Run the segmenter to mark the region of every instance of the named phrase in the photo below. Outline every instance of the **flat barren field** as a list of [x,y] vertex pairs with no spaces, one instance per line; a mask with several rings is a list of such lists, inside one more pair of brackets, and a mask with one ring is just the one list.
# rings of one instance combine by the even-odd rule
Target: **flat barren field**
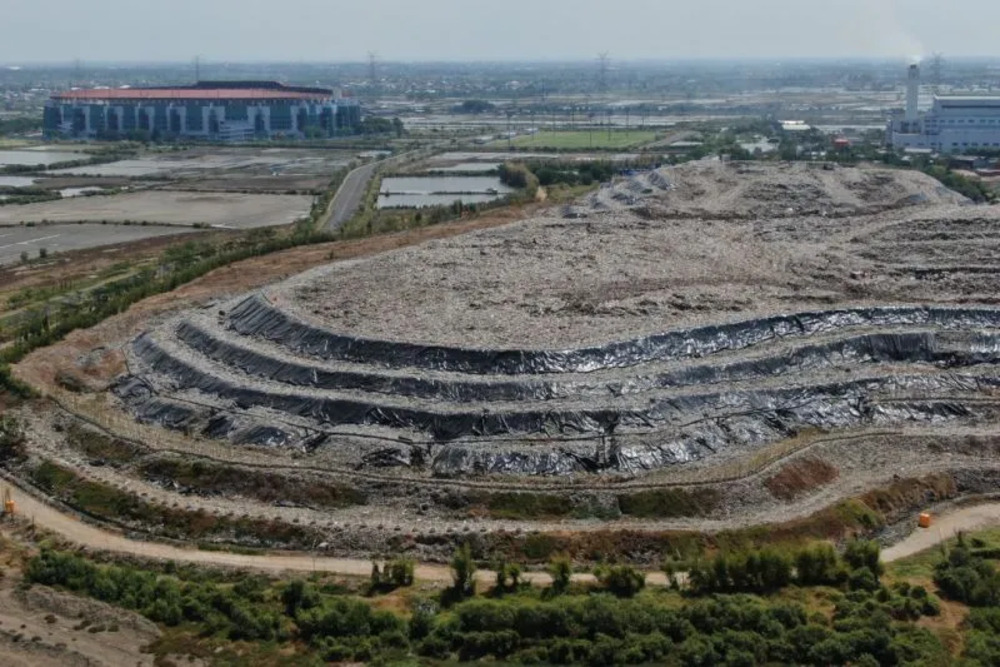
[[246,228],[287,224],[308,213],[313,198],[303,195],[280,195],[148,191],[106,196],[79,197],[48,202],[0,207],[0,225],[18,225],[22,223],[65,222],[140,222],[183,225],[199,224],[235,228]]

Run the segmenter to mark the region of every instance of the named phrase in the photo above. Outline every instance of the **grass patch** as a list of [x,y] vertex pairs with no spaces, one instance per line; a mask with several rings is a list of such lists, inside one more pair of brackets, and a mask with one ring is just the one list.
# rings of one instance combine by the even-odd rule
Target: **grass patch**
[[325,481],[315,481],[305,477],[292,477],[280,474],[201,461],[188,461],[176,459],[157,459],[142,463],[140,470],[147,478],[162,483],[174,482],[199,494],[238,494],[268,503],[278,501],[311,507],[338,508],[366,504],[368,499],[363,492],[354,488]]
[[787,501],[793,500],[797,497],[829,483],[836,479],[839,475],[837,468],[822,460],[807,457],[793,461],[781,467],[778,473],[768,479],[764,483],[765,487],[777,498]]
[[[656,131],[612,129],[610,133],[605,129],[593,129],[595,130],[543,131],[530,135],[518,136],[512,140],[512,146],[519,148],[542,148],[576,150],[593,149],[617,149],[631,147],[653,142],[657,137]],[[507,144],[505,139],[494,144]]]
[[89,458],[116,465],[123,465],[131,462],[146,452],[144,448],[121,439],[111,437],[98,431],[83,426],[77,423],[71,423],[66,430],[66,441],[70,446],[84,454]]
[[166,507],[154,504],[105,484],[85,479],[51,461],[44,461],[29,474],[35,485],[79,511],[94,518],[140,527],[149,532],[169,538],[198,541],[214,540],[247,546],[262,547],[279,546],[293,548],[310,548],[324,538],[322,534],[308,527],[263,518],[218,516],[205,511]]
[[487,496],[486,506],[491,516],[498,518],[513,519],[534,519],[567,517],[573,513],[573,504],[567,496],[550,495],[527,493],[498,493]]
[[706,516],[717,506],[719,499],[717,491],[705,488],[692,490],[678,489],[662,489],[619,495],[618,501],[622,514],[644,518],[670,518]]
[[568,518],[585,519],[591,518],[606,519],[615,519],[621,515],[616,503],[602,503],[598,497],[588,494],[561,495],[526,492],[475,492],[468,494],[460,494],[450,497],[444,504],[451,509],[458,510],[461,515],[482,518],[521,520],[555,520]]

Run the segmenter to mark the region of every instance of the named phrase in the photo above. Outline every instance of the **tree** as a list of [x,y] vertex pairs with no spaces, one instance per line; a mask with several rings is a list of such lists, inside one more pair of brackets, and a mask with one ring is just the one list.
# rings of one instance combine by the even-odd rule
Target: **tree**
[[883,572],[883,566],[880,560],[880,548],[879,543],[873,540],[853,540],[848,543],[844,553],[844,560],[852,570],[864,568],[870,570],[877,579]]
[[293,579],[283,590],[281,596],[281,600],[285,607],[285,612],[288,617],[295,617],[299,609],[309,609],[317,605],[319,601],[318,595],[307,582],[300,579]]
[[668,558],[663,561],[661,568],[665,575],[669,586],[672,590],[680,590],[680,582],[674,562]]
[[515,590],[519,587],[522,570],[521,566],[515,563],[509,563],[504,561],[497,564],[495,569],[496,577],[496,588],[498,592],[503,592],[509,590]]
[[564,593],[568,588],[571,580],[572,570],[572,565],[568,556],[564,555],[557,555],[550,561],[549,568],[549,572],[552,578],[552,590],[556,593]]
[[402,138],[404,131],[404,125],[399,117],[395,117],[392,121],[393,127],[395,131],[397,138]]
[[472,596],[475,592],[475,577],[476,567],[472,556],[470,544],[466,543],[456,551],[451,561],[452,574],[453,578],[453,591],[461,597]]
[[610,592],[618,597],[632,597],[645,587],[645,577],[643,573],[627,565],[601,567],[595,573],[601,584]]
[[410,586],[414,583],[415,562],[411,559],[405,558],[397,558],[387,563],[383,571],[383,579],[394,588]]
[[820,543],[810,546],[798,552],[795,557],[796,580],[799,585],[805,586],[828,585],[839,585],[848,577],[832,545],[825,543]]

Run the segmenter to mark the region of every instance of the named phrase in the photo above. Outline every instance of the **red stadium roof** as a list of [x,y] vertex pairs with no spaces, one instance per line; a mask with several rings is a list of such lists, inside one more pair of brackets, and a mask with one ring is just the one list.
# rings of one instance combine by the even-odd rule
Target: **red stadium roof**
[[282,99],[309,100],[323,99],[331,96],[317,92],[306,92],[290,90],[245,88],[224,88],[210,89],[202,88],[120,89],[97,89],[73,90],[54,93],[52,97],[59,100],[99,101],[106,100],[230,100],[278,100]]

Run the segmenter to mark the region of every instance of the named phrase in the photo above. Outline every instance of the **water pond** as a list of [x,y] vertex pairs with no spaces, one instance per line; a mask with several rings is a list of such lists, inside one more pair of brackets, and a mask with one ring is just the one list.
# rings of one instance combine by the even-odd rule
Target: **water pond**
[[392,177],[383,179],[377,204],[378,208],[419,208],[452,204],[456,200],[461,200],[465,203],[483,203],[493,201],[513,191],[513,189],[501,183],[499,178],[494,176],[457,176],[455,177]]

